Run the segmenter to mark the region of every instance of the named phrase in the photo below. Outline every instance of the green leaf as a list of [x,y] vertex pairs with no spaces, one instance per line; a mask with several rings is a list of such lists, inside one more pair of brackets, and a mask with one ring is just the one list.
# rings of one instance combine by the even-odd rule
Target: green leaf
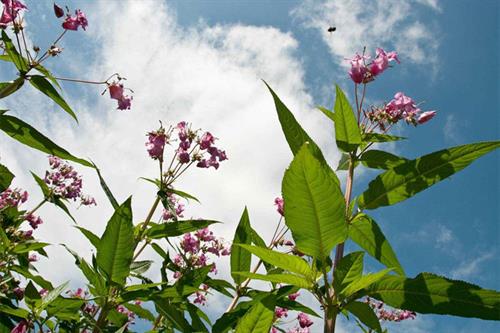
[[167,237],[174,237],[182,235],[186,233],[195,231],[206,227],[212,224],[221,222],[210,220],[185,220],[183,221],[171,222],[160,224],[152,224],[151,228],[148,229],[146,233],[149,238],[155,239],[159,239]]
[[40,306],[36,309],[40,311],[42,311],[43,310],[57,298],[67,287],[69,283],[70,282],[66,282],[50,291],[45,295],[42,298],[42,299]]
[[427,188],[450,176],[466,167],[479,157],[492,151],[500,146],[500,141],[494,141],[490,142],[483,142],[464,145],[438,151],[413,160],[411,160],[383,173],[370,182],[368,188],[360,197],[358,203],[361,208],[370,209],[391,205],[407,199]]
[[261,280],[276,283],[280,283],[293,285],[301,288],[310,289],[312,288],[313,284],[310,280],[308,280],[303,277],[293,274],[266,274],[268,275],[254,273],[244,272],[232,272],[236,275],[240,275],[246,278]]
[[186,192],[179,190],[171,188],[167,188],[166,191],[172,193],[181,197],[188,200],[189,199],[191,199],[199,203],[201,202],[197,199],[197,198],[190,194]]
[[114,213],[108,223],[97,249],[97,256],[96,258],[98,266],[107,274],[108,281],[112,281],[120,285],[124,284],[126,278],[129,274],[135,247],[134,233],[133,229],[131,205],[131,198],[129,197]]
[[76,223],[76,219],[72,216],[67,207],[64,203],[62,198],[55,196],[52,194],[50,189],[45,182],[45,181],[32,172],[31,173],[32,175],[39,186],[46,200],[52,203],[61,209]]
[[132,262],[130,269],[134,274],[142,274],[146,272],[151,266],[153,262],[154,261],[148,260],[144,260],[142,261],[136,261]]
[[39,64],[34,67],[34,68],[42,74],[47,78],[55,85],[59,88],[61,88],[56,78],[52,75],[50,71],[48,71],[45,67],[40,64]]
[[0,304],[0,313],[4,313],[15,316],[16,317],[23,318],[27,319],[30,314],[27,310],[20,308],[12,308],[3,304]]
[[369,150],[362,154],[359,159],[365,166],[370,168],[387,170],[395,167],[404,163],[407,163],[409,160],[405,158],[395,155],[385,151],[375,150]]
[[408,278],[396,276],[386,276],[379,281],[371,285],[363,291],[363,294],[380,300],[393,307],[423,313],[443,314],[464,317],[472,317],[490,320],[500,320],[500,294],[498,291],[483,289],[478,286],[462,281],[453,280],[429,273],[422,273],[413,278]]
[[388,268],[375,273],[369,274],[362,276],[349,284],[339,294],[344,297],[348,297],[361,290],[378,281],[388,274],[392,269]]
[[350,157],[349,154],[345,153],[342,153],[341,155],[341,159],[340,159],[338,164],[337,171],[344,170],[348,170],[350,161]]
[[194,331],[199,332],[207,333],[209,332],[200,317],[201,314],[205,315],[204,314],[199,308],[190,303],[187,303],[187,309],[191,318],[191,321]]
[[20,243],[14,247],[13,252],[17,254],[28,253],[26,252],[35,251],[41,249],[51,244],[47,243],[37,242],[30,242],[26,242]]
[[374,312],[372,308],[366,303],[361,302],[353,301],[343,307],[353,314],[364,324],[368,327],[378,332],[382,331],[379,320],[377,316]]
[[364,252],[360,251],[350,253],[342,258],[338,263],[334,270],[333,287],[337,294],[338,294],[348,285],[362,276],[363,268],[363,260]]
[[2,192],[7,189],[10,185],[12,181],[15,176],[10,172],[8,168],[1,164],[0,165],[0,192]]
[[130,303],[126,303],[122,305],[126,307],[126,308],[134,313],[143,319],[149,320],[150,322],[154,322],[155,320],[155,316],[148,310],[144,308],[139,305]]
[[78,120],[75,114],[71,108],[57,91],[51,84],[49,81],[42,76],[38,75],[32,75],[29,80],[30,84],[44,94],[50,98],[64,110],[69,114],[78,122]]
[[99,168],[93,163],[93,167],[94,167],[98,175],[101,187],[105,193],[113,208],[114,209],[116,210],[119,206],[119,205],[113,194],[106,183],[100,172]]
[[89,230],[82,227],[77,226],[76,228],[79,229],[82,233],[97,250],[99,247],[100,241],[101,241],[99,237]]
[[336,85],[336,98],[334,107],[335,113],[335,133],[337,145],[340,149],[346,152],[354,152],[361,143],[361,134],[357,122],[356,117],[344,93],[338,85]]
[[[251,227],[247,208],[245,208],[235,232],[232,244],[231,251],[230,261],[231,273],[236,271],[241,272],[249,272],[251,264],[251,254],[245,248],[235,245],[238,244],[251,244],[252,240],[252,231]],[[241,276],[232,274],[232,277],[236,285],[240,285],[244,280]]]
[[5,30],[2,30],[2,39],[4,43],[4,48],[11,60],[22,75],[28,71],[28,66],[25,60],[18,52],[13,44],[11,40],[5,32]]
[[387,267],[392,267],[397,274],[404,276],[406,275],[390,244],[375,221],[367,215],[361,213],[356,216],[349,225],[349,237],[369,254]]
[[338,184],[340,183],[337,177],[326,161],[323,154],[317,145],[302,128],[291,112],[265,81],[264,82],[271,93],[273,97],[279,120],[284,134],[288,144],[294,156],[298,153],[302,146],[307,142],[310,144],[312,154],[321,164],[325,165],[331,174],[332,179]]
[[362,136],[362,141],[366,143],[377,142],[381,143],[382,142],[389,142],[403,140],[407,139],[404,137],[394,136],[385,134],[375,133],[364,133]]
[[4,115],[0,115],[0,130],[4,131],[7,135],[20,142],[33,148],[51,155],[57,156],[63,159],[72,161],[88,167],[94,167],[91,163],[83,159],[78,158],[72,155],[67,151],[56,144],[28,124],[15,117],[3,114]]
[[319,259],[327,257],[334,246],[344,241],[347,235],[347,225],[345,219],[345,202],[339,186],[326,169],[312,154],[306,143],[297,154],[285,173],[282,184],[282,189],[285,205],[285,222],[290,229],[299,251]]
[[10,269],[22,275],[26,278],[31,280],[37,284],[41,287],[48,290],[52,290],[53,288],[52,284],[41,276],[32,274],[29,270],[20,266],[10,266]]
[[250,309],[241,319],[235,329],[235,333],[269,333],[270,330],[273,323],[274,315],[274,310],[276,301],[276,297],[274,295],[270,295],[253,305]]
[[332,111],[326,108],[321,106],[317,106],[318,109],[326,116],[331,120],[334,122],[335,122],[335,113]]
[[237,244],[233,244],[244,249],[257,256],[264,261],[269,263],[284,270],[300,275],[308,279],[315,280],[316,275],[307,262],[303,259],[299,257],[290,254],[286,254],[267,249],[260,247],[247,245]]
[[170,322],[174,324],[176,328],[183,332],[193,332],[192,328],[185,318],[183,311],[179,311],[178,308],[170,304],[165,300],[159,298],[155,298],[154,301],[157,307],[158,312],[166,317]]
[[12,94],[18,90],[23,86],[24,82],[24,78],[20,77],[15,80],[7,82],[0,82],[0,99],[4,98]]

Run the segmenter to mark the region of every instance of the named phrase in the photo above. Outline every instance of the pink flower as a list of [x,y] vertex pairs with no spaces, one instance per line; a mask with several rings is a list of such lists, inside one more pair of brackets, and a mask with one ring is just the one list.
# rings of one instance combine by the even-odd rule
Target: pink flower
[[215,137],[209,132],[205,132],[201,138],[200,143],[200,149],[204,150],[205,149],[209,148],[215,141]]
[[168,138],[162,126],[158,131],[153,131],[148,133],[148,142],[146,142],[146,148],[151,158],[156,159],[163,161],[164,147],[168,140]]
[[[186,164],[190,162],[190,157],[189,153],[185,150],[181,148],[180,147],[177,151],[177,155],[178,159],[181,164]],[[184,141],[187,142],[189,141]]]
[[20,300],[24,298],[24,289],[19,287],[17,287],[13,289],[13,292],[15,296],[18,300]]
[[38,258],[36,254],[30,254],[28,258],[29,263],[30,262],[34,262],[38,261]]
[[417,122],[419,123],[417,124],[422,124],[428,121],[434,117],[436,113],[436,111],[427,111],[422,113],[421,113],[418,118]]
[[298,297],[299,295],[300,297],[300,293],[298,292],[288,295],[288,299],[292,301],[295,301]]
[[114,99],[118,101],[118,105],[117,109],[122,110],[127,110],[131,108],[131,102],[133,98],[132,96],[125,95],[124,92],[125,90],[123,84],[119,82],[114,82],[110,84],[108,84],[108,87],[110,94],[111,99]]
[[299,322],[299,324],[301,328],[309,327],[314,324],[313,323],[308,316],[304,313],[299,313],[297,318]]
[[284,200],[282,198],[278,197],[276,197],[274,201],[277,208],[278,213],[282,216],[284,216]]
[[186,252],[193,253],[193,254],[197,252],[198,252],[199,246],[199,242],[197,239],[193,238],[191,234],[189,233],[188,233],[183,236],[183,240],[181,244],[182,249]]
[[75,16],[67,15],[63,23],[62,22],[62,27],[67,30],[77,31],[78,27],[82,27],[83,30],[86,30],[87,25],[88,27],[88,22],[85,15],[82,11],[78,9],[78,10],[75,11]]
[[2,209],[6,207],[17,207],[28,199],[28,192],[24,191],[18,188],[13,189],[7,188],[7,189],[0,193],[0,209]]
[[386,54],[386,52],[381,48],[377,48],[376,53],[376,57],[372,62],[370,66],[370,71],[373,76],[376,76],[380,74],[384,71],[389,67],[389,62],[394,60],[398,62],[399,64],[399,60],[395,51],[390,52]]
[[25,216],[25,221],[26,219],[29,223],[32,229],[37,229],[40,224],[43,224],[43,220],[39,217],[36,216],[32,214],[28,214],[30,215]]
[[351,64],[351,68],[349,72],[349,74],[352,80],[357,84],[361,83],[364,81],[366,74],[369,71],[364,63],[367,58],[367,57],[357,54],[350,60]]
[[20,10],[27,9],[27,7],[21,2],[17,0],[1,0],[1,1],[4,5],[4,6],[1,17],[0,18],[0,28],[4,29],[8,26],[7,25],[15,20]]
[[288,309],[283,308],[279,307],[276,307],[275,310],[275,316],[278,318],[287,317],[288,315]]
[[94,205],[96,206],[97,205],[95,199],[92,197],[88,195],[82,195],[80,196],[81,204],[85,206]]
[[11,333],[25,333],[29,330],[30,326],[30,323],[23,319],[11,330]]

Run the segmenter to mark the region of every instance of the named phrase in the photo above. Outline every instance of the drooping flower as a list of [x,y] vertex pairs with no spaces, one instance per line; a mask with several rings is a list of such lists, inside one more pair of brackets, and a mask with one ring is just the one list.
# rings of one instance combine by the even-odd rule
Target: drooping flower
[[370,71],[373,76],[376,76],[380,74],[384,71],[389,67],[389,62],[391,61],[395,61],[400,64],[397,53],[394,51],[387,53],[381,48],[377,48],[376,53],[376,57],[372,62],[370,66]]
[[274,201],[274,203],[277,208],[278,213],[282,216],[284,216],[284,200],[280,197],[276,197]]
[[163,156],[165,144],[167,143],[169,138],[165,131],[163,127],[159,127],[161,128],[156,131],[152,131],[148,133],[148,141],[145,143],[147,151],[152,159],[163,161]]
[[349,74],[351,78],[354,82],[358,84],[362,83],[365,79],[366,74],[368,71],[368,69],[365,64],[366,56],[362,56],[358,54],[357,54],[350,60],[351,64],[351,68],[349,72]]
[[23,3],[17,0],[1,0],[4,6],[1,17],[0,18],[0,28],[4,29],[5,28],[6,28],[8,24],[12,23],[16,18],[20,11],[27,8]]
[[63,23],[62,22],[62,27],[67,30],[70,30],[74,31],[78,30],[78,27],[82,27],[84,31],[88,25],[88,20],[87,20],[85,15],[81,10],[77,9],[74,16],[69,15],[68,13],[67,15]]
[[435,116],[436,112],[437,111],[427,111],[422,113],[421,113],[418,118],[417,122],[419,123],[417,124],[422,124],[430,120]]
[[299,313],[297,317],[299,324],[301,328],[309,327],[314,324],[313,323],[310,319],[306,314],[301,312],[302,313]]
[[117,100],[118,104],[118,105],[117,109],[122,110],[127,110],[131,108],[131,102],[133,98],[132,96],[125,95],[125,89],[123,85],[120,81],[116,82],[115,82],[108,84],[108,91],[109,89],[111,99],[113,99]]

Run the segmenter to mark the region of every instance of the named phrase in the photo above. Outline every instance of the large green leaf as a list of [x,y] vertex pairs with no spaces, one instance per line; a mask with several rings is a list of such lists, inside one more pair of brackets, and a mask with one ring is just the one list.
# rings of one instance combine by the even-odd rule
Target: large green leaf
[[395,155],[385,151],[375,150],[369,150],[361,155],[359,159],[362,163],[364,165],[370,168],[387,170],[395,167],[404,163],[407,163],[409,160],[405,158]]
[[406,275],[390,244],[375,221],[366,214],[360,213],[353,219],[349,225],[349,237],[370,255],[389,268],[393,268],[396,273],[403,276]]
[[77,117],[71,108],[62,97],[49,81],[42,76],[38,75],[31,75],[29,81],[31,85],[50,98],[77,121]]
[[344,241],[347,235],[347,225],[345,219],[345,202],[339,186],[331,176],[326,167],[317,160],[311,152],[308,144],[304,144],[285,173],[282,184],[282,189],[285,205],[285,222],[290,229],[299,251],[319,259],[327,257],[334,246]]
[[374,283],[378,281],[388,274],[392,269],[388,268],[375,273],[368,274],[360,277],[346,286],[340,293],[340,297],[343,298],[348,297],[361,290]]
[[96,260],[99,267],[103,270],[107,277],[108,281],[112,281],[120,285],[124,284],[126,278],[129,274],[135,247],[134,234],[132,219],[131,202],[131,198],[128,198],[113,214],[107,225],[98,247]]
[[33,148],[51,155],[57,156],[63,159],[72,161],[88,167],[94,167],[91,163],[83,159],[71,155],[70,153],[53,142],[30,125],[15,117],[3,114],[0,117],[0,130],[4,131],[7,135],[20,142]]
[[97,250],[98,246],[99,247],[100,242],[100,238],[95,234],[91,231],[85,228],[77,226],[79,227],[75,227],[81,231],[81,232]]
[[379,281],[371,285],[363,291],[363,294],[380,300],[393,307],[424,313],[444,314],[465,317],[472,317],[490,320],[500,320],[500,294],[498,291],[483,289],[478,286],[462,281],[453,280],[429,273],[422,273],[413,278],[408,278],[396,276],[386,276]]
[[175,306],[169,303],[167,300],[159,298],[155,298],[154,301],[157,309],[159,313],[166,317],[171,323],[175,325],[176,328],[182,332],[193,332],[192,328],[185,318],[184,313]]
[[70,282],[66,282],[50,291],[42,297],[40,305],[37,309],[37,310],[41,311],[43,310],[53,302],[54,302],[57,297],[66,289],[69,283]]
[[363,262],[364,252],[359,251],[350,253],[342,258],[338,263],[334,270],[333,287],[337,294],[338,294],[348,285],[354,281],[362,276],[363,268]]
[[1,164],[0,165],[0,193],[7,189],[10,185],[14,177],[15,177],[14,174],[12,174],[8,168]]
[[298,257],[291,254],[287,254],[256,246],[252,246],[239,244],[234,244],[238,247],[242,248],[248,251],[257,256],[264,261],[269,263],[286,271],[292,272],[311,280],[315,280],[315,273],[304,259]]
[[358,203],[361,208],[370,209],[391,205],[407,199],[427,188],[450,176],[466,167],[479,157],[492,151],[500,146],[500,141],[493,141],[491,142],[483,142],[464,145],[438,151],[399,165],[383,173],[370,182],[368,188],[360,197]]
[[266,274],[268,275],[254,273],[244,272],[233,272],[233,274],[242,276],[247,278],[266,281],[274,283],[287,284],[307,289],[311,289],[313,285],[311,281],[303,277],[293,274]]
[[182,220],[184,221],[171,222],[159,224],[152,224],[151,228],[148,229],[146,234],[150,238],[154,239],[158,239],[168,237],[174,237],[182,235],[186,233],[202,229],[212,224],[221,222],[210,220]]
[[353,314],[364,324],[370,328],[380,333],[382,330],[379,320],[377,316],[372,309],[367,303],[354,301],[346,305],[345,306],[345,310],[346,309]]
[[334,107],[335,113],[335,133],[337,145],[340,149],[346,152],[353,152],[361,143],[361,136],[358,124],[357,123],[356,117],[344,93],[338,85],[336,85],[336,98]]
[[276,302],[276,295],[269,295],[252,306],[248,312],[243,316],[236,327],[235,333],[269,333],[270,330],[273,323],[274,315],[274,310]]
[[0,99],[8,96],[12,94],[18,90],[23,86],[24,82],[24,78],[20,77],[15,80],[7,82],[0,82]]
[[11,40],[6,33],[5,30],[2,30],[2,39],[4,43],[4,48],[10,58],[10,59],[14,64],[21,74],[25,74],[28,70],[28,64],[26,63],[26,59],[23,58],[16,49]]
[[[235,232],[231,249],[231,253],[230,262],[231,272],[249,272],[251,264],[251,254],[246,249],[235,245],[238,244],[252,244],[252,231],[251,227],[247,208],[245,208]],[[245,280],[239,275],[231,275],[236,285],[240,284]]]
[[273,97],[279,120],[284,134],[288,144],[294,156],[298,153],[302,146],[307,142],[310,144],[311,152],[320,163],[326,166],[332,178],[338,184],[340,183],[337,177],[326,161],[323,154],[317,145],[302,128],[291,112],[266,82],[264,81]]

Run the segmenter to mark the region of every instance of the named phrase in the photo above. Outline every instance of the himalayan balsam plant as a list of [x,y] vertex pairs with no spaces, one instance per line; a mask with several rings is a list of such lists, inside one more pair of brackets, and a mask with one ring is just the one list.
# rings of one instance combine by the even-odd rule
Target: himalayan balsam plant
[[[337,86],[334,110],[319,109],[334,124],[336,145],[343,153],[337,171],[347,172],[344,191],[335,171],[330,168],[321,151],[270,87],[281,126],[294,157],[282,180],[282,196],[275,199],[278,221],[273,235],[268,243],[251,227],[248,209],[244,209],[231,244],[213,234],[209,226],[219,221],[188,217],[188,202],[199,199],[177,188],[178,178],[186,176],[190,168],[201,168],[214,173],[228,157],[219,146],[217,137],[184,121],[146,132],[144,152],[158,168],[156,175],[142,178],[157,189],[150,211],[132,214],[131,197],[119,204],[95,164],[71,154],[27,123],[4,110],[0,111],[0,130],[15,140],[49,155],[45,174],[31,174],[43,195],[41,202],[33,203],[28,192],[17,187],[8,166],[0,165],[0,332],[138,332],[137,317],[149,324],[148,332],[210,332],[303,333],[321,330],[311,317],[323,317],[325,332],[334,332],[338,314],[354,320],[362,332],[386,332],[382,323],[412,320],[418,314],[433,313],[500,321],[500,296],[498,292],[428,273],[408,278],[391,246],[369,211],[403,201],[461,170],[481,156],[499,147],[500,142],[483,142],[449,148],[410,160],[373,147],[404,139],[390,134],[391,128],[399,122],[418,127],[435,117],[436,111],[422,111],[414,100],[399,91],[386,104],[365,106],[366,89],[392,64],[399,63],[398,54],[378,48],[373,60],[364,52],[351,58],[349,75],[354,83],[354,110],[341,89]],[[61,20],[62,32],[43,53],[39,46],[28,47],[23,24],[26,5],[19,0],[1,0],[2,61],[17,72],[16,79],[0,84],[0,99],[13,95],[27,82],[49,98],[76,120],[76,114],[61,95],[60,81],[102,85],[121,110],[131,109],[131,90],[124,87],[124,78],[115,73],[103,82],[57,77],[42,65],[64,55],[60,42],[68,31],[84,30],[90,25],[82,10],[71,11],[54,4],[55,18]],[[36,270],[38,256],[47,256],[46,247],[50,245],[36,238],[37,227],[45,220],[39,215],[42,205],[52,204],[66,213],[70,221],[77,223],[71,214],[72,204],[98,210],[103,204],[83,192],[84,181],[71,162],[94,169],[113,211],[101,236],[80,225],[75,225],[86,239],[94,254],[86,259],[71,249],[71,243],[62,245],[75,260],[75,266],[85,277],[80,288],[68,289],[68,282],[55,286]],[[353,193],[354,172],[359,166],[382,171],[362,193]],[[228,308],[221,310],[215,322],[204,312],[215,292],[227,298]],[[230,256],[231,282],[218,278],[216,260],[223,256]],[[362,263],[367,254],[387,268],[378,272],[365,274]],[[299,302],[306,293],[312,294],[322,310],[320,314]],[[142,257],[148,247],[157,254],[158,266]],[[348,239],[359,245],[361,251],[345,253],[344,244]],[[252,280],[269,281],[269,288],[263,290],[250,286]],[[252,256],[259,260],[252,266]]]

